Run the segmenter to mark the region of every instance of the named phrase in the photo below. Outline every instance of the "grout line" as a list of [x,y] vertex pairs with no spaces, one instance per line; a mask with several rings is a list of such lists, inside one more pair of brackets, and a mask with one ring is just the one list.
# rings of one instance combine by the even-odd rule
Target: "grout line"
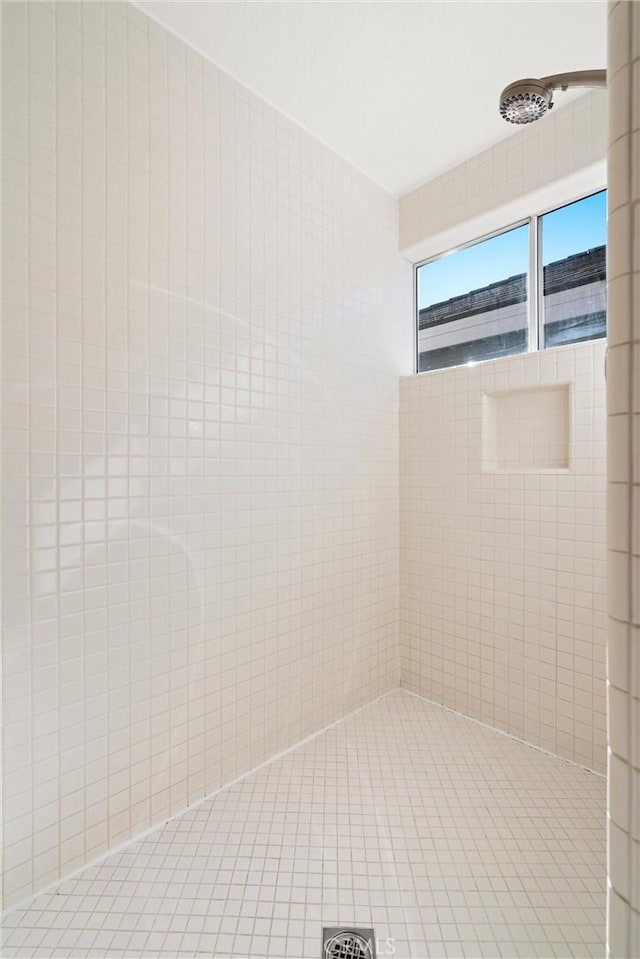
[[483,721],[452,708],[413,691],[401,685],[401,690],[409,695],[442,709],[500,735],[510,739],[542,754],[578,768],[593,775],[602,780],[607,781],[607,774],[600,773],[595,770],[574,761],[514,735],[507,731],[491,725]]
[[230,788],[245,780],[250,776],[326,733],[335,727],[340,725],[391,694],[402,687],[392,686],[380,695],[276,754],[237,777],[184,807],[177,812],[161,820],[148,828],[90,860],[71,872],[59,877],[41,889],[4,910],[1,916],[2,920],[15,912],[28,909],[39,897],[52,891],[65,882],[78,876],[88,869],[98,865],[114,855],[162,828],[169,823],[178,819]]
[[552,758],[582,770],[606,781],[605,775],[513,735],[505,730],[500,729],[406,688],[400,684],[390,688],[380,695],[269,758],[263,762],[183,808],[177,812],[96,857],[69,873],[58,878],[40,890],[6,909],[2,914],[3,919],[16,912],[28,909],[39,897],[51,892],[63,883],[80,875],[86,870],[97,865],[162,828],[167,824],[181,818],[186,814],[246,779],[250,776],[326,733],[396,692],[400,692],[450,713]]

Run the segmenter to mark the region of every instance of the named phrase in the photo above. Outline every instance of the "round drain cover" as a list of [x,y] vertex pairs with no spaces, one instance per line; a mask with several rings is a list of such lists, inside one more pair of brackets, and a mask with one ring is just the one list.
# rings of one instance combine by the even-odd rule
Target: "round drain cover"
[[367,940],[355,932],[346,930],[338,933],[325,943],[325,959],[372,959],[373,955],[370,944]]

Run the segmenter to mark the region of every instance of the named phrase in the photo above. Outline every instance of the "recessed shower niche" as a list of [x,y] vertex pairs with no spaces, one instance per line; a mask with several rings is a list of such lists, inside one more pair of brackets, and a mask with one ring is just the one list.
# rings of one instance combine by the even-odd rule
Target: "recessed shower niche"
[[483,394],[482,427],[482,471],[486,473],[515,472],[565,472],[571,469],[571,399],[570,384],[561,384]]

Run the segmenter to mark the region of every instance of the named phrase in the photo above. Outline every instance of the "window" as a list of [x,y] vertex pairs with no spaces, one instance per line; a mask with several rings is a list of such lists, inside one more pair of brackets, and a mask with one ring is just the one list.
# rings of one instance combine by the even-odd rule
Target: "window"
[[586,340],[606,335],[606,191],[602,191],[504,231],[416,266],[417,332],[417,371],[422,372]]
[[543,271],[543,347],[551,347],[606,336],[606,191],[599,193],[553,211],[539,218]]
[[418,372],[452,366],[526,351],[528,343],[527,277],[529,258],[529,227],[525,224],[419,266],[417,275],[418,319]]

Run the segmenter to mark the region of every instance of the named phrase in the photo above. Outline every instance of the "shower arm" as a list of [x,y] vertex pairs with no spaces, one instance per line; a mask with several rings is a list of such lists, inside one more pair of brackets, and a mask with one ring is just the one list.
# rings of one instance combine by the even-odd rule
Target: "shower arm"
[[556,74],[540,78],[540,83],[549,91],[556,89],[566,90],[570,87],[606,87],[607,83],[606,69],[583,71],[578,71]]

